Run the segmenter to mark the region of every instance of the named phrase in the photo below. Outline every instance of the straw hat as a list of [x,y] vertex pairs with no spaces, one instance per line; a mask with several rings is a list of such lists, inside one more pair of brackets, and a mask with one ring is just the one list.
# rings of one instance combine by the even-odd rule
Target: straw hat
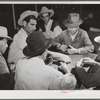
[[78,26],[83,23],[83,22],[82,18],[81,20],[79,14],[75,13],[71,13],[68,15],[68,19],[64,20],[63,23],[66,27],[71,28],[77,27]]
[[46,7],[42,7],[41,11],[40,12],[40,16],[45,13],[50,13],[50,18],[54,15],[54,11],[50,9],[50,10]]
[[20,15],[19,21],[18,19],[18,24],[21,26],[23,26],[23,20],[27,17],[31,15],[35,16],[37,18],[38,17],[38,13],[35,11],[28,10],[24,12]]
[[52,41],[52,39],[46,39],[42,32],[38,31],[34,31],[36,32],[31,33],[26,40],[27,45],[23,50],[24,55],[27,56],[32,57],[36,56],[41,53],[43,52],[48,48]]
[[8,32],[6,27],[0,26],[0,37],[10,39],[8,40],[12,40],[12,38],[8,36]]

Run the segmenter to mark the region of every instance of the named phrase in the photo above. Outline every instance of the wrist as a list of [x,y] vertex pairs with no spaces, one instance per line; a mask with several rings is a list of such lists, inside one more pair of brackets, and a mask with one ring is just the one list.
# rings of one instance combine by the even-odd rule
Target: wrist
[[61,44],[57,44],[57,49],[59,50],[61,46]]
[[77,53],[80,54],[81,53],[80,49],[77,49]]

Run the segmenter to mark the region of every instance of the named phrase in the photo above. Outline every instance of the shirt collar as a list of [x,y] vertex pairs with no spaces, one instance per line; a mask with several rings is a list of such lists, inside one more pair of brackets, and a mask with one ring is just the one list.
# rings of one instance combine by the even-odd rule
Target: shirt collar
[[53,20],[50,19],[48,23],[46,24],[48,25],[44,25],[48,27],[51,26],[51,25],[53,21]]

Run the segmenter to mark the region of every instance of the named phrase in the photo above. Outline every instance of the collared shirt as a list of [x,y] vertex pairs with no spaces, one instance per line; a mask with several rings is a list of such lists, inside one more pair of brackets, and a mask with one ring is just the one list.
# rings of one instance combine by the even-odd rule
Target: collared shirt
[[57,43],[63,44],[67,46],[70,45],[80,50],[80,54],[81,53],[85,52],[83,53],[93,52],[94,48],[93,44],[92,44],[91,40],[90,40],[88,35],[87,32],[79,28],[78,31],[78,32],[73,41],[72,40],[71,36],[70,35],[68,30],[63,31],[58,37],[56,37],[54,41]]
[[62,30],[60,27],[60,26],[57,25],[54,29],[55,30],[51,31],[51,27],[52,27],[53,20],[50,19],[48,23],[47,24],[46,26],[45,24],[45,28],[46,32],[42,33],[44,34],[46,38],[50,38],[54,39],[56,37],[61,34]]
[[27,44],[26,43],[26,39],[28,36],[23,28],[21,28],[15,36],[14,36],[12,44],[10,46],[8,57],[8,63],[15,63],[15,65],[18,61],[19,60],[24,57],[25,57],[25,56],[22,51],[23,49]]
[[70,73],[71,74],[66,74],[64,75],[60,72],[55,69],[51,66],[45,65],[44,61],[41,59],[37,57],[32,57],[34,58],[26,59],[28,58],[24,59],[23,59],[18,62],[16,66],[15,79],[15,89],[18,90],[61,90],[70,89],[74,89],[76,85],[76,80],[74,76]]
[[9,70],[6,62],[1,52],[0,53],[0,74],[10,73],[9,72]]
[[70,33],[69,33],[72,40],[73,42],[75,38],[78,33],[78,31],[73,35]]

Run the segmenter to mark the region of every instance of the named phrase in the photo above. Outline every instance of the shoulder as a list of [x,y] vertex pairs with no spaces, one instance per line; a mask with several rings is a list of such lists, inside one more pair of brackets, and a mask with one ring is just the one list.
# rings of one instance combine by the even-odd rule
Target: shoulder
[[79,27],[79,32],[82,34],[86,34],[88,33],[84,30],[80,28]]
[[20,37],[20,39],[27,36],[26,31],[25,33],[24,29],[21,28],[15,35],[13,39],[19,39]]

